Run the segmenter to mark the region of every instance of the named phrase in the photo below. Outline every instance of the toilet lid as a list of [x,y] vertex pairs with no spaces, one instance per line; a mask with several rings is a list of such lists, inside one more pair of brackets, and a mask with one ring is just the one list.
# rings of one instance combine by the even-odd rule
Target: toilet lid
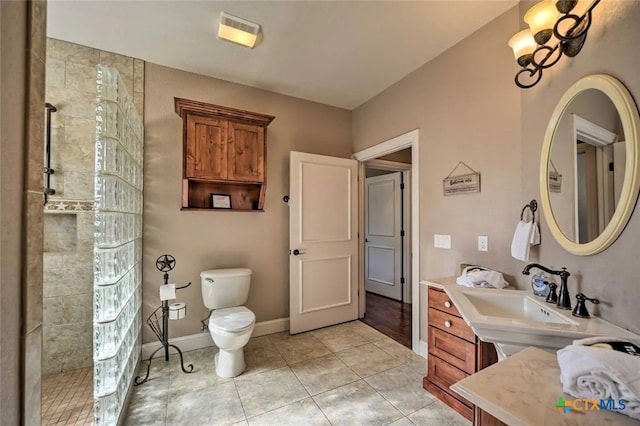
[[242,330],[252,325],[255,320],[255,314],[247,308],[243,306],[228,308],[215,310],[211,315],[209,324],[215,328],[230,332]]

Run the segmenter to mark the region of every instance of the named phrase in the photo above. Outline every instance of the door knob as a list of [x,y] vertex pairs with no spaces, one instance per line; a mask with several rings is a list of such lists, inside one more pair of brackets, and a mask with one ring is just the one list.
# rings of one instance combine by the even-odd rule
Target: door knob
[[300,250],[296,249],[293,250],[293,255],[297,256],[303,254],[305,254],[305,252],[301,252]]

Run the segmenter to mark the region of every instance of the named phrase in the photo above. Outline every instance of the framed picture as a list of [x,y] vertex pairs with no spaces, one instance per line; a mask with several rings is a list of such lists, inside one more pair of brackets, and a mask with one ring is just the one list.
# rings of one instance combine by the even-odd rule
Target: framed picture
[[217,209],[232,209],[231,200],[231,196],[227,194],[219,194],[211,193],[211,202],[212,208]]

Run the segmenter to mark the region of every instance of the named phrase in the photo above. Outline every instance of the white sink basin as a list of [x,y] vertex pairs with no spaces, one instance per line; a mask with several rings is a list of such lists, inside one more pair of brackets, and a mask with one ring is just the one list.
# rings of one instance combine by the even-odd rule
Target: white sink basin
[[474,294],[464,293],[468,301],[470,302],[480,315],[487,317],[495,317],[513,320],[518,320],[549,323],[572,324],[578,323],[550,309],[550,307],[535,300],[532,296],[520,294],[519,292],[508,291],[507,293],[503,292],[497,294],[493,293],[482,293]]
[[545,303],[543,298],[534,297],[530,291],[469,288],[460,286],[446,286],[444,290],[455,304],[465,321],[482,341],[494,343],[500,360],[527,347],[534,346],[551,351],[555,351],[572,343],[573,340],[600,335],[627,338],[638,338],[639,336],[592,315],[590,319],[573,317],[570,310],[560,310],[553,304]]

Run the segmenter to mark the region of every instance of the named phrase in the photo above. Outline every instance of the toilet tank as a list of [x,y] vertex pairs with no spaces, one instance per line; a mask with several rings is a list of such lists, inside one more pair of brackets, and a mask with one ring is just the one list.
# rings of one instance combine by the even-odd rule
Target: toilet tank
[[230,269],[214,269],[201,272],[201,288],[204,305],[209,309],[219,309],[244,305],[248,297],[250,282],[252,271],[247,268],[234,268]]

